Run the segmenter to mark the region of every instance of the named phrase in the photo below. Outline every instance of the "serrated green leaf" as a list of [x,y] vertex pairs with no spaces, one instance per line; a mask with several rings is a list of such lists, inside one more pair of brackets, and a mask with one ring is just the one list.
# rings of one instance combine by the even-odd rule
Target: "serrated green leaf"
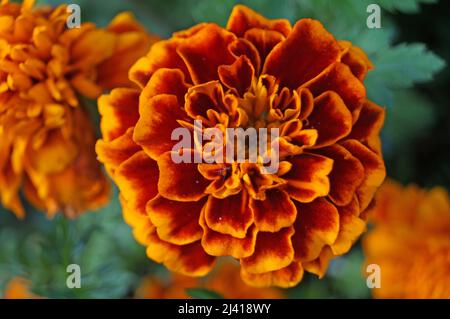
[[365,82],[367,89],[369,98],[378,103],[385,106],[392,106],[389,91],[394,90],[410,88],[416,83],[425,82],[431,80],[436,73],[443,69],[445,65],[445,61],[427,49],[425,45],[420,43],[407,44],[403,43],[392,48],[388,49],[376,54],[372,59],[375,65],[375,69],[369,72]]
[[188,288],[187,290],[186,288],[186,293],[191,297],[198,299],[225,299],[220,294],[214,291],[208,289],[200,288]]

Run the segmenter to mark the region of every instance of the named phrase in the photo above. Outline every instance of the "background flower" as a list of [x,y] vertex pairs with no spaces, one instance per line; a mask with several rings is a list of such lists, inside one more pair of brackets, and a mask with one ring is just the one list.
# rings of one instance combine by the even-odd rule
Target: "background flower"
[[239,272],[239,266],[231,262],[224,262],[208,277],[201,279],[185,276],[178,274],[172,274],[168,280],[155,276],[149,276],[144,279],[136,292],[136,297],[140,298],[157,299],[181,299],[190,298],[186,290],[199,287],[218,293],[221,297],[229,299],[279,299],[285,296],[281,290],[274,288],[257,288],[248,286],[240,279]]
[[155,40],[138,25],[130,14],[125,13],[117,16],[107,29],[97,29],[93,23],[83,23],[80,28],[67,29],[66,24],[68,16],[65,5],[54,8],[46,7],[34,7],[34,1],[27,0],[20,4],[3,1],[0,7],[1,26],[0,31],[0,189],[2,204],[21,218],[25,214],[19,193],[23,192],[28,201],[51,216],[60,210],[72,218],[84,211],[97,208],[106,202],[109,194],[109,186],[96,160],[94,150],[95,130],[92,125],[85,98],[95,99],[106,88],[110,88],[116,84],[132,85],[126,80],[127,69],[137,59],[136,55],[146,51]]
[[381,288],[373,289],[374,296],[380,298],[450,298],[450,275],[448,271],[450,267],[450,202],[447,191],[439,186],[429,190],[421,189],[414,185],[405,186],[393,181],[386,181],[377,195],[377,204],[373,213],[374,229],[364,238],[363,245],[367,259],[366,264],[379,264],[381,271]]
[[25,279],[20,277],[15,277],[9,282],[3,293],[3,298],[8,299],[39,299],[40,297],[36,295],[35,295],[30,291],[30,287],[31,283]]

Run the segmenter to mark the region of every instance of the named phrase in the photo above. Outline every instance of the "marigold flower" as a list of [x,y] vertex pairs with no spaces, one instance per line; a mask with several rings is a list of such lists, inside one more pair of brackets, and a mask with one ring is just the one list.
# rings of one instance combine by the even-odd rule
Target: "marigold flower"
[[31,290],[31,283],[27,280],[21,277],[14,277],[7,284],[3,294],[3,299],[41,299],[41,297],[32,293]]
[[380,266],[381,278],[381,287],[373,290],[373,295],[378,298],[450,298],[450,202],[447,191],[440,187],[435,187],[429,190],[421,189],[414,185],[403,186],[393,181],[387,181],[382,186],[376,197],[377,203],[371,215],[373,217],[374,229],[367,234],[363,241],[363,246],[367,259],[367,264],[376,264]]
[[126,76],[128,68],[137,60],[136,54],[147,51],[155,40],[146,34],[127,12],[117,16],[106,30],[98,29],[91,23],[84,23],[78,28],[68,29],[66,23],[69,16],[65,6],[54,8],[34,8],[34,1],[26,0],[21,4],[13,3],[3,0],[0,6],[0,191],[2,204],[21,218],[25,213],[18,193],[22,192],[28,200],[51,216],[59,210],[72,217],[87,209],[93,209],[106,202],[109,188],[95,155],[95,133],[86,110],[78,97],[97,98],[105,88],[118,84],[131,86],[131,82],[123,80]]
[[246,285],[240,278],[239,273],[239,266],[230,262],[226,262],[222,264],[204,280],[178,274],[173,274],[169,280],[165,280],[154,276],[149,276],[144,279],[136,292],[136,297],[146,299],[185,299],[190,297],[186,292],[187,289],[201,287],[216,292],[226,299],[282,299],[284,295],[281,290],[274,288],[257,288]]
[[[384,121],[384,109],[367,100],[363,79],[372,65],[362,50],[344,41],[336,41],[317,20],[302,19],[292,27],[287,20],[269,20],[241,5],[233,9],[226,28],[210,23],[204,23],[174,34],[170,39],[158,42],[130,69],[130,79],[139,85],[139,89],[118,88],[99,99],[103,139],[96,144],[97,153],[120,189],[124,218],[132,227],[136,239],[147,247],[148,256],[173,271],[192,276],[203,276],[213,268],[217,256],[232,256],[240,261],[242,278],[251,285],[291,287],[301,281],[304,270],[323,276],[330,258],[347,252],[365,228],[365,212],[370,205],[375,192],[385,177],[385,166],[381,155],[379,132]],[[279,145],[279,168],[275,174],[263,174],[263,163],[174,163],[172,150],[177,141],[172,140],[172,132],[179,127],[192,128],[194,120],[202,120],[203,130],[210,128],[260,128],[279,129],[280,137],[270,142]],[[192,155],[202,151],[204,144],[193,143]]]

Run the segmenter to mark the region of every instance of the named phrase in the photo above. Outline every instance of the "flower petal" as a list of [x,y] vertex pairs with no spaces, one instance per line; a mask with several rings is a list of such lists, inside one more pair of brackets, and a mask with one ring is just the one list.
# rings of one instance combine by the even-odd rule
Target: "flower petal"
[[295,260],[307,261],[311,261],[317,258],[325,245],[331,245],[335,242],[339,232],[339,215],[336,207],[325,199],[320,198],[306,204],[295,202],[298,216],[295,225],[295,233],[292,239],[292,243],[295,250]]
[[183,245],[192,243],[198,240],[202,237],[202,229],[199,224],[200,213],[206,200],[202,200],[195,202],[180,202],[170,200],[158,195],[147,203],[147,213],[155,227],[159,238],[170,243],[178,245]]
[[147,215],[143,215],[128,205],[126,200],[121,196],[119,198],[121,203],[122,209],[122,214],[124,219],[126,223],[132,227],[132,231],[133,235],[137,242],[144,246],[148,245],[151,239],[152,234],[154,233],[155,229],[154,225],[151,223],[150,219]]
[[287,266],[293,261],[294,255],[294,249],[291,242],[291,238],[294,233],[294,227],[287,227],[275,233],[265,232],[258,232],[254,254],[249,257],[241,259],[241,266],[246,272],[258,274],[282,269]]
[[335,242],[330,246],[332,251],[334,255],[341,255],[346,253],[349,251],[353,244],[366,229],[366,222],[358,217],[359,213],[359,205],[355,197],[348,205],[341,207],[337,207],[339,214],[339,220],[340,228],[338,236]]
[[251,273],[246,271],[245,268],[241,268],[241,277],[248,285],[256,287],[261,287],[278,286],[282,288],[288,288],[296,286],[303,278],[304,271],[301,262],[294,262],[289,265],[281,269],[269,272],[257,274]]
[[98,140],[95,147],[98,158],[102,163],[104,163],[110,174],[113,174],[114,170],[123,162],[132,156],[132,155],[141,150],[141,147],[136,144],[132,139],[133,133],[133,128],[129,128],[124,135],[119,137],[114,140],[109,142],[105,142],[104,140]]
[[212,122],[210,113],[213,112],[226,115],[228,117],[234,117],[236,114],[237,104],[237,100],[235,96],[230,94],[226,95],[224,93],[222,85],[217,81],[211,81],[190,88],[185,98],[186,101],[185,106],[185,110],[190,117],[194,119],[199,119],[203,121],[202,125],[214,125],[214,118]]
[[148,54],[137,61],[132,67],[129,72],[130,79],[142,88],[146,85],[151,77],[157,70],[162,68],[179,69],[186,75],[186,81],[190,82],[191,80],[187,67],[183,60],[178,53],[177,48],[186,40],[181,38],[172,38],[167,40],[163,40],[153,44]]
[[215,261],[215,257],[206,254],[199,241],[186,245],[178,246],[180,245],[174,245],[161,240],[161,239],[154,233],[147,248],[147,256],[159,263],[163,263],[169,269],[174,272],[190,276],[198,277],[206,275],[213,268]]
[[129,128],[135,125],[139,118],[139,90],[119,88],[111,91],[110,95],[104,95],[99,98],[98,101],[99,112],[102,117],[101,124],[101,129],[103,137],[105,141],[110,141],[124,134],[127,130]]
[[296,208],[286,192],[278,189],[275,189],[266,191],[266,200],[255,200],[251,197],[249,205],[253,212],[257,229],[264,232],[276,232],[285,227],[291,226],[294,222],[296,218]]
[[358,119],[356,123],[355,123],[349,136],[349,138],[355,139],[359,141],[374,151],[378,154],[381,154],[381,141],[379,135],[384,122],[385,116],[385,109],[372,102],[367,100],[364,104]]
[[152,76],[147,84],[142,91],[140,97],[140,104],[144,104],[153,97],[160,94],[168,94],[175,95],[180,106],[184,105],[184,97],[190,85],[185,82],[185,77],[182,71],[178,69],[171,69],[161,68],[156,71]]
[[373,65],[366,55],[363,50],[358,47],[354,46],[350,46],[347,52],[342,56],[342,62],[349,66],[353,74],[361,81],[363,81],[366,75],[369,70],[373,69]]
[[325,196],[329,193],[330,183],[328,176],[332,169],[333,161],[326,157],[319,155],[308,153],[304,153],[294,157],[290,160],[292,167],[290,171],[282,177],[288,181],[287,193],[293,198],[301,202],[312,202],[316,197]]
[[329,196],[332,201],[337,205],[342,206],[349,204],[352,199],[355,192],[362,182],[364,178],[364,168],[361,162],[342,146],[337,144],[318,150],[318,153],[334,160],[333,169],[329,175],[330,183],[331,184]]
[[188,69],[194,84],[198,84],[218,79],[218,75],[217,70],[220,65],[230,65],[235,59],[228,48],[229,44],[237,38],[233,34],[213,24],[209,24],[194,34],[188,41],[184,41],[178,48],[177,51],[184,61]]
[[278,31],[280,33],[285,36],[288,36],[291,31],[291,27],[289,21],[285,19],[269,20],[247,7],[242,5],[235,5],[230,15],[227,25],[227,29],[235,34],[239,37],[243,37],[247,30],[255,28]]
[[351,72],[348,66],[342,63],[338,62],[315,78],[309,82],[304,84],[303,86],[309,88],[314,95],[317,96],[327,91],[332,91],[338,94],[344,102],[348,110],[352,113],[353,121],[354,123],[358,117],[366,97],[366,91],[364,85]]
[[223,65],[219,67],[218,71],[221,82],[226,86],[231,89],[235,89],[240,96],[243,96],[244,94],[250,86],[254,75],[254,68],[250,60],[245,56],[240,56],[233,64],[229,65]]
[[155,159],[165,152],[170,151],[177,142],[171,139],[173,130],[181,126],[176,120],[188,120],[184,111],[180,106],[175,95],[160,94],[152,98],[146,103],[141,103],[139,108],[140,116],[135,128],[133,137],[136,143],[140,145],[146,152],[150,156]]
[[250,256],[254,253],[257,231],[256,226],[251,226],[247,231],[245,238],[236,238],[230,235],[217,232],[209,228],[207,225],[203,215],[200,219],[200,224],[203,229],[202,245],[206,253],[213,256],[231,256],[238,259]]
[[223,199],[218,199],[212,196],[209,197],[205,207],[205,220],[208,227],[217,232],[230,235],[236,238],[242,239],[246,237],[249,228],[253,222],[253,214],[251,210],[248,206],[248,195],[244,190],[240,194],[229,196]]
[[260,69],[261,65],[261,59],[257,50],[251,42],[243,38],[239,38],[229,44],[229,49],[232,54],[237,58],[244,56],[248,58],[251,62],[255,70],[255,74],[259,74]]
[[312,261],[303,263],[303,266],[305,270],[311,273],[316,274],[319,278],[320,279],[324,277],[330,261],[334,256],[331,250],[327,245],[320,253],[319,257]]
[[157,184],[158,178],[158,167],[155,161],[150,158],[142,150],[133,155],[116,169],[114,178],[121,192],[121,196],[125,199],[129,208],[147,217],[146,208],[146,204],[158,194]]
[[375,193],[384,180],[386,175],[386,169],[382,157],[377,154],[356,140],[347,140],[342,143],[342,146],[352,153],[352,155],[359,159],[364,167],[365,172],[365,176],[364,180],[358,189],[356,193],[357,194],[360,207],[360,211],[364,211],[369,205],[372,200]]
[[[157,161],[160,174],[158,185],[159,194],[168,199],[185,202],[196,201],[205,196],[205,190],[210,182],[203,177],[197,168],[197,164],[193,163],[176,163],[171,159],[175,152],[168,151],[160,156]],[[190,155],[194,155],[192,149]]]
[[249,30],[245,34],[245,38],[254,45],[257,49],[261,60],[264,62],[267,56],[278,43],[282,42],[286,38],[282,34],[276,31],[254,28]]
[[341,52],[339,45],[331,34],[327,32],[320,22],[309,19],[301,19],[294,27],[292,31],[286,39],[275,47],[267,57],[262,73],[273,75],[280,81],[281,85],[294,89],[318,75],[327,67],[339,59]]
[[310,128],[318,130],[318,138],[314,147],[317,148],[333,144],[350,133],[352,126],[352,116],[339,95],[331,91],[327,91],[315,99],[314,108],[311,114],[307,119],[307,123],[305,124],[305,128]]

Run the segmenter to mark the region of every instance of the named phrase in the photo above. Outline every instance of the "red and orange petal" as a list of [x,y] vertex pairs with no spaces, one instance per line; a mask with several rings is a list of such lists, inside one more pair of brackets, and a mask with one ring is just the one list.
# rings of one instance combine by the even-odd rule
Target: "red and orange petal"
[[144,278],[137,290],[135,296],[144,299],[184,299],[189,298],[186,289],[201,287],[216,292],[226,299],[280,299],[284,297],[283,291],[274,288],[257,288],[246,285],[240,278],[239,273],[239,265],[228,261],[221,264],[207,277],[201,280],[187,276],[177,274],[173,274],[169,280],[165,280],[152,276]]
[[[97,153],[120,188],[124,203],[124,215],[147,249],[148,256],[174,271],[193,276],[202,276],[212,269],[216,257],[231,256],[240,261],[241,277],[250,285],[291,287],[301,281],[305,270],[323,277],[331,258],[346,253],[366,228],[366,215],[377,189],[385,177],[379,134],[384,121],[384,109],[367,100],[363,78],[373,66],[362,51],[348,42],[338,41],[317,21],[305,18],[293,26],[286,20],[270,20],[239,4],[233,9],[226,28],[209,23],[200,24],[157,43],[130,70],[130,78],[140,89],[116,89],[99,100],[103,138],[97,145]],[[280,137],[272,143],[279,145],[280,164],[277,172],[265,175],[259,163],[174,163],[173,155],[196,159],[204,145],[196,138],[190,138],[188,148],[176,154],[172,149],[178,141],[172,139],[173,130],[182,127],[194,132],[193,120],[201,120],[204,128],[279,128]],[[153,167],[154,171],[132,162],[136,156]]]
[[420,188],[414,185],[403,186],[396,182],[389,180],[384,183],[376,197],[378,203],[373,209],[371,217],[374,227],[363,240],[363,246],[366,257],[366,265],[373,264],[379,265],[381,272],[381,287],[373,290],[374,297],[381,298],[418,298],[422,299],[435,298],[450,298],[450,276],[449,272],[450,262],[450,201],[447,191],[439,186],[428,190]]
[[0,192],[2,205],[11,210],[19,217],[24,217],[25,213],[19,197],[20,191],[34,205],[52,215],[61,210],[70,217],[74,217],[84,211],[97,208],[107,201],[109,187],[94,153],[95,134],[86,109],[78,97],[97,98],[104,90],[118,85],[125,86],[133,85],[128,79],[128,70],[140,56],[144,54],[157,39],[146,32],[129,13],[119,14],[106,29],[100,29],[89,23],[84,23],[78,28],[68,29],[65,22],[69,16],[65,5],[54,8],[48,7],[34,7],[34,0],[29,0],[19,4],[3,0],[0,5],[0,136]]

